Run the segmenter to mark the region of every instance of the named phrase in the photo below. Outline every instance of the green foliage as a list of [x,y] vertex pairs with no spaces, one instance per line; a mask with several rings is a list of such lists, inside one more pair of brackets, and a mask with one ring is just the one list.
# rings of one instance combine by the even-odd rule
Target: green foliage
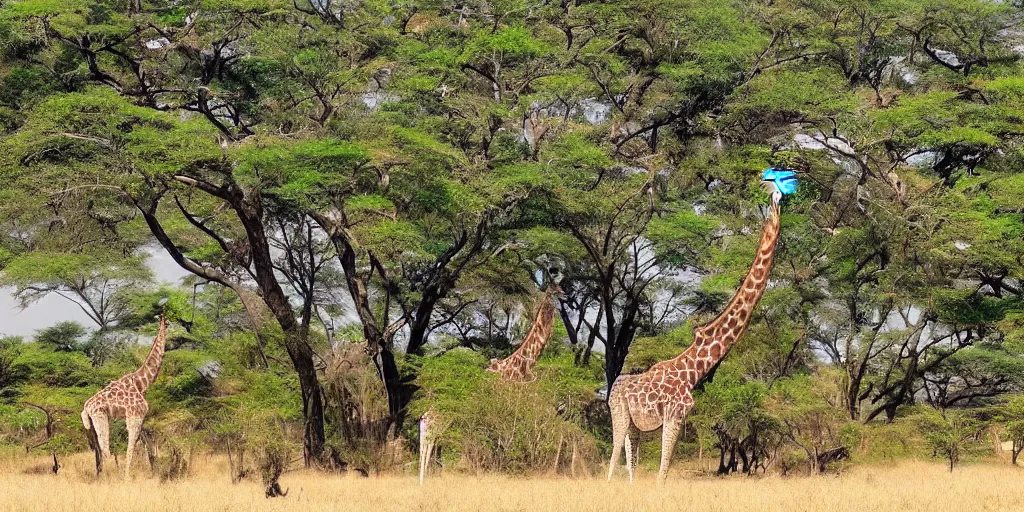
[[918,410],[918,421],[922,430],[923,435],[937,455],[945,457],[949,463],[949,468],[952,473],[955,464],[959,461],[967,443],[977,437],[978,433],[985,425],[972,416],[970,412],[957,410],[940,412],[927,408]]
[[635,373],[645,371],[655,363],[676,357],[693,341],[693,326],[690,322],[683,326],[661,336],[643,338],[639,338],[634,341],[624,367],[624,373]]
[[55,352],[36,346],[28,346],[12,361],[11,370],[14,375],[23,375],[25,381],[56,387],[78,387],[100,382],[106,383],[102,375],[98,375],[92,370],[90,360],[80,352]]
[[336,191],[348,184],[348,169],[364,164],[368,158],[367,152],[360,146],[342,141],[327,139],[299,142],[266,140],[263,144],[246,146],[238,154],[239,161],[234,170],[240,183],[265,187],[269,193],[288,203],[294,202],[304,205],[316,200],[325,191]]
[[845,431],[847,419],[843,411],[835,407],[837,397],[843,392],[836,384],[835,373],[826,371],[814,376],[797,376],[793,378],[777,381],[771,393],[769,409],[779,421],[783,433],[796,445],[804,451],[812,472],[825,470],[818,460],[819,456],[833,449],[850,448],[850,434]]
[[418,375],[419,384],[426,400],[418,402],[420,410],[412,409],[412,412],[422,414],[429,405],[442,412],[453,412],[461,406],[470,402],[470,398],[483,393],[485,384],[494,380],[495,376],[484,371],[488,360],[477,352],[461,349],[447,351],[441,356],[425,359]]
[[600,377],[592,370],[575,367],[570,353],[543,357],[537,364],[538,381],[530,383],[510,383],[499,381],[494,374],[485,372],[486,361],[479,354],[466,350],[455,349],[425,360],[417,378],[425,397],[414,402],[411,409],[418,416],[429,407],[440,415],[442,436],[439,444],[444,447],[444,458],[460,468],[476,471],[497,470],[520,473],[549,468],[557,453],[569,450],[572,445],[585,457],[594,457],[595,446],[584,430],[583,412],[594,398],[594,390],[600,386]]
[[[35,342],[0,340],[0,422],[38,429],[39,415],[18,408],[19,399],[41,400],[58,409],[64,425],[88,394],[136,367],[147,349],[132,342],[154,332],[161,297],[173,328],[163,372],[151,390],[153,429],[170,454],[161,464],[167,479],[185,470],[192,450],[225,442],[255,456],[269,487],[302,445],[304,394],[327,399],[327,436],[334,460],[376,470],[394,467],[384,448],[391,415],[415,417],[430,405],[450,417],[452,456],[468,467],[525,471],[548,466],[564,441],[593,447],[592,392],[607,381],[677,355],[692,341],[693,327],[718,314],[750,267],[767,199],[757,174],[770,164],[798,170],[801,191],[783,201],[782,233],[767,290],[745,334],[698,396],[692,420],[701,447],[742,448],[761,463],[778,452],[783,472],[839,445],[870,461],[920,455],[928,444],[955,463],[974,424],[960,409],[1001,409],[1009,434],[1019,439],[1015,396],[1024,390],[1024,263],[1022,119],[1024,83],[1012,36],[1019,9],[1010,2],[906,0],[775,3],[624,0],[540,4],[505,0],[458,8],[442,3],[205,0],[188,4],[70,0],[11,0],[0,7],[0,285],[13,286],[24,305],[54,292],[85,309],[100,331],[87,340],[83,328],[64,323],[40,332]],[[567,295],[560,304],[567,320],[540,361],[537,383],[508,388],[483,371],[486,357],[507,349],[519,326],[496,329],[518,312],[538,267],[561,266]],[[157,290],[143,254],[163,250],[197,275]],[[357,353],[366,344],[396,357],[395,367],[378,367]],[[84,441],[69,429],[52,438],[46,449],[63,453]],[[589,340],[598,340],[589,368],[559,343],[563,337],[582,353]],[[211,361],[223,368],[216,378],[198,372]],[[244,309],[231,288],[253,295]],[[327,335],[337,319],[358,320]]]
[[50,347],[54,350],[60,352],[74,352],[81,348],[81,340],[87,333],[86,327],[74,321],[64,321],[58,323],[53,326],[37,331],[35,338],[37,342]]

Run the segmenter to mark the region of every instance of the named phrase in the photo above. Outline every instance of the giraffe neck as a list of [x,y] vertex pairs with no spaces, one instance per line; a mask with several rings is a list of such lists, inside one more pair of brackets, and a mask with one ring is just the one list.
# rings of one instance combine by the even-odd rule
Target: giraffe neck
[[682,362],[695,365],[701,378],[723,358],[745,331],[750,322],[753,311],[766,289],[780,231],[780,210],[778,201],[772,201],[769,213],[764,223],[760,240],[754,261],[739,288],[723,311],[717,318],[695,330],[695,342],[676,359]]
[[165,315],[161,314],[158,333],[154,340],[152,347],[147,357],[138,370],[134,373],[136,377],[136,381],[141,388],[140,391],[145,391],[156,379],[162,364],[166,339],[167,323]]
[[543,297],[532,326],[524,340],[512,356],[517,355],[528,363],[526,370],[531,370],[551,336],[553,330],[554,306],[552,298],[553,288],[550,288]]

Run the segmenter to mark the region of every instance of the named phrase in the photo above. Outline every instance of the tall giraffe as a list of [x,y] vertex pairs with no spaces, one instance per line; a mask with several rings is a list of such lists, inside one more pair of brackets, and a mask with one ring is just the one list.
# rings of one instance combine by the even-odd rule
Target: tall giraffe
[[[533,322],[524,340],[516,351],[505,359],[491,359],[486,371],[498,374],[501,380],[509,382],[529,382],[537,379],[532,370],[550,338],[553,331],[554,308],[554,297],[563,293],[556,280],[552,280],[540,302]],[[440,425],[444,419],[434,408],[429,408],[419,419],[419,476],[421,486],[438,437],[443,430]]]
[[610,481],[622,450],[626,451],[627,471],[632,482],[641,434],[662,428],[662,452],[658,483],[665,482],[679,431],[685,417],[694,405],[692,390],[713,367],[722,360],[744,332],[750,321],[754,309],[766,288],[780,229],[780,203],[783,196],[796,192],[795,172],[770,169],[763,172],[762,184],[771,195],[770,212],[765,220],[756,256],[739,289],[721,314],[715,320],[695,329],[694,341],[680,356],[654,364],[646,373],[620,376],[611,388],[609,399],[613,430],[613,448],[608,475]]
[[102,471],[104,459],[111,456],[109,441],[109,424],[111,420],[121,418],[126,420],[128,435],[125,476],[129,475],[137,440],[141,431],[142,424],[149,408],[144,396],[145,392],[158,376],[164,354],[167,330],[166,315],[162,311],[159,322],[159,330],[148,355],[139,369],[111,382],[85,402],[81,416],[84,425],[90,436],[97,444],[94,448],[97,452],[97,472]]

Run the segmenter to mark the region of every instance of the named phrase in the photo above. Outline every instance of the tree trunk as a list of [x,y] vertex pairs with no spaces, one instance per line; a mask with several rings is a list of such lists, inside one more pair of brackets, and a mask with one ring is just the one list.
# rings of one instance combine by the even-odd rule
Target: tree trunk
[[564,326],[565,327],[569,344],[575,349],[579,344],[579,332],[569,316],[568,309],[564,306],[564,302],[561,302],[557,310]]
[[325,445],[324,410],[321,391],[315,369],[312,365],[312,359],[295,361],[296,369],[298,370],[304,409],[304,461],[307,468],[319,462],[323,454]]
[[704,471],[703,460],[703,441],[698,433],[697,439],[698,455],[697,453],[698,461],[698,466],[702,472]]
[[849,381],[846,398],[849,417],[852,420],[857,421],[859,414],[859,399],[861,383],[861,378],[858,376],[851,376]]
[[744,474],[750,474],[750,462],[747,455],[745,446],[742,443],[739,448],[739,453],[741,461],[741,469]]
[[[403,386],[389,339],[371,307],[368,286],[359,276],[355,249],[343,238],[334,235],[333,239],[339,254],[339,259],[356,312],[362,324],[364,337],[372,354],[375,354],[374,361],[388,397],[389,414],[393,426],[400,424],[400,416],[407,400],[403,395]],[[422,347],[422,336],[426,329],[420,333],[421,337],[419,342]]]
[[377,361],[388,398],[389,414],[393,426],[401,425],[406,404],[411,396],[401,378],[394,354],[388,344],[381,343]]
[[441,291],[435,286],[430,286],[424,291],[421,299],[415,310],[415,315],[409,326],[409,335],[408,344],[406,348],[406,353],[411,354],[422,355],[423,349],[428,341],[426,336],[436,304],[441,297]]
[[608,395],[610,398],[611,389],[617,378],[621,373],[624,365],[624,357],[620,356],[616,350],[609,349],[606,353],[606,357],[605,372],[608,391]]
[[561,456],[563,443],[564,443],[564,437],[560,436],[555,456],[551,470],[551,473],[557,475],[558,472],[559,460]]
[[[313,360],[313,351],[296,318],[292,306],[278,281],[264,225],[263,210],[259,196],[248,198],[237,184],[230,182],[222,188],[207,192],[226,201],[235,212],[245,230],[255,279],[263,303],[273,315],[284,334],[284,344],[298,376],[302,395],[305,424],[304,433],[304,457],[307,467],[322,456],[324,445],[324,418],[321,392]],[[226,275],[202,266],[185,256],[169,237],[156,217],[157,199],[147,206],[140,203],[136,204],[156,239],[182,268],[196,275],[223,285],[235,291],[252,317],[254,312],[246,300],[243,285]],[[258,331],[261,320],[255,317],[254,322]]]
[[577,455],[578,453],[576,440],[574,439],[572,443],[571,459],[570,464],[570,476],[574,478],[576,477],[576,473]]
[[625,361],[633,336],[633,327],[624,323],[619,328],[614,338],[614,342],[609,344],[606,351],[606,378],[609,385],[609,390],[623,370]]

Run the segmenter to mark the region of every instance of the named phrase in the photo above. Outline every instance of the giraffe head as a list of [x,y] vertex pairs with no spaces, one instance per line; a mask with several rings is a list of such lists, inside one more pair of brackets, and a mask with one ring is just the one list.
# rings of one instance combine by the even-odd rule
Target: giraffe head
[[796,192],[797,188],[797,180],[795,171],[782,169],[769,168],[763,172],[762,179],[762,185],[771,196],[773,203],[777,203],[781,201],[782,197]]
[[565,295],[560,285],[564,278],[564,276],[560,268],[552,266],[545,270],[547,285],[547,290],[552,296],[560,298]]

